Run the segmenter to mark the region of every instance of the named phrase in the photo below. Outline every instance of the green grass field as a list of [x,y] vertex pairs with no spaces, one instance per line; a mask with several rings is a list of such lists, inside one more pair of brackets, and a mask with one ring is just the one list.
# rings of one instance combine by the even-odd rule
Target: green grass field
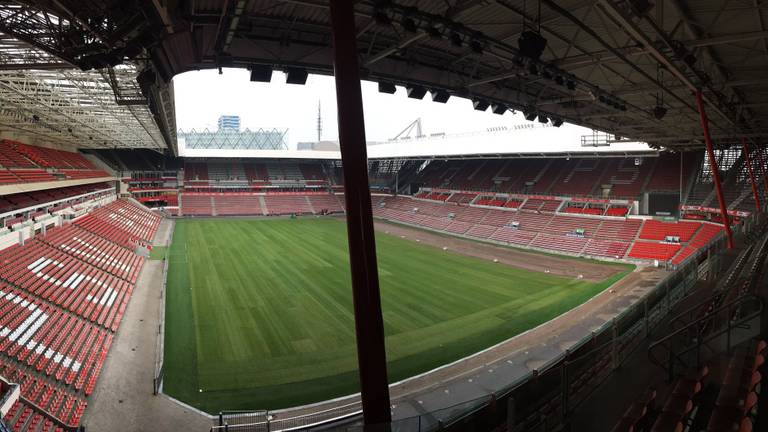
[[[167,287],[164,392],[211,414],[223,409],[276,409],[320,401],[357,392],[358,386],[354,327],[345,224],[337,219],[217,219],[177,221],[172,246],[168,252],[169,270]],[[472,354],[542,323],[586,301],[630,272],[634,266],[620,265],[617,275],[597,283],[527,271],[453,253],[377,232],[377,244],[390,382],[395,382]]]

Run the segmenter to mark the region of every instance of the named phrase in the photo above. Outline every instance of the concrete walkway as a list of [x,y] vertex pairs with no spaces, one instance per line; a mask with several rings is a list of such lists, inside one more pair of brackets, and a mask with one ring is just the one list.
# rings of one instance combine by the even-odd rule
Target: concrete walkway
[[[188,431],[208,431],[212,424],[210,419],[194,410],[186,408],[162,395],[153,397],[152,390],[159,322],[160,295],[163,282],[163,262],[146,260],[129,304],[106,361],[94,393],[89,397],[89,404],[82,423],[89,432]],[[154,245],[166,246],[173,230],[173,221],[164,219],[156,233]]]

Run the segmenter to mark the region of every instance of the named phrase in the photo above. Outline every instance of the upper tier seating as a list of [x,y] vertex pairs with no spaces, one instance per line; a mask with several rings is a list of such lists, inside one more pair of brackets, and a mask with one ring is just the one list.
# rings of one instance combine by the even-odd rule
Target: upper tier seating
[[184,177],[185,181],[204,181],[209,179],[208,169],[207,164],[203,163],[186,163],[184,170]]
[[[680,171],[681,163],[681,154],[663,153],[658,159],[650,179],[646,187],[646,191],[680,191],[681,175]],[[693,152],[687,152],[682,154],[682,181],[683,187],[686,187],[691,177],[699,167],[696,164],[697,154]]]
[[[467,191],[489,191],[558,196],[580,196],[585,195],[603,198],[607,197],[637,200],[643,191],[664,192],[678,191],[680,187],[680,155],[664,152],[658,157],[628,158],[583,158],[458,160],[431,160],[424,169],[417,173],[412,181],[430,188]],[[683,156],[683,186],[687,186],[689,181],[699,168],[700,152],[685,152]]]
[[309,164],[303,163],[299,164],[299,168],[304,179],[309,180],[326,180],[321,167],[317,164]]
[[245,163],[244,168],[245,174],[248,181],[255,182],[264,183],[268,182],[269,176],[266,166],[262,164],[254,163]]
[[73,186],[63,188],[43,190],[39,191],[8,195],[0,197],[0,213],[6,212],[42,204],[47,202],[69,198],[102,189],[106,189],[110,187],[108,184],[104,183]]
[[12,141],[6,140],[0,140],[0,165],[7,168],[35,168],[38,166],[22,154],[18,152]]
[[554,195],[564,195],[571,196],[590,195],[595,187],[598,179],[599,173],[603,168],[606,162],[601,159],[577,158],[566,162],[563,175],[554,184],[548,192]]
[[619,159],[612,159],[608,162],[608,166],[600,180],[601,185],[611,185],[610,196],[616,198],[637,199],[642,191],[643,184],[646,180],[654,165],[655,160],[648,158],[641,159],[641,165],[635,165],[635,158],[623,158]]
[[63,180],[75,180],[110,176],[105,172],[97,168],[80,154],[71,152],[40,147],[31,146],[10,140],[0,140],[0,185],[19,183],[49,182]]
[[49,148],[32,146],[17,142],[10,141],[9,145],[28,159],[34,162],[39,166],[45,168],[76,169],[93,170],[97,169],[93,164],[78,153],[53,149]]

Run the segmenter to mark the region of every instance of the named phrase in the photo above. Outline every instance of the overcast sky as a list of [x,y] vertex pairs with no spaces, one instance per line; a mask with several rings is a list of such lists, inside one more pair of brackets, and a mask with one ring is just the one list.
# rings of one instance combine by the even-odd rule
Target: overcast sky
[[[323,140],[337,140],[335,87],[333,77],[310,75],[305,86],[285,84],[285,75],[281,72],[274,72],[270,83],[249,82],[249,71],[242,69],[224,69],[222,76],[215,70],[208,70],[188,72],[174,78],[177,127],[184,130],[208,128],[215,131],[218,117],[223,114],[241,116],[242,128],[288,128],[289,147],[295,148],[295,142],[316,141],[317,106],[319,100],[322,106]],[[453,97],[445,104],[432,102],[429,93],[421,100],[407,98],[405,88],[399,87],[394,95],[379,93],[376,83],[364,81],[362,87],[367,141],[384,141],[395,136],[418,117],[422,118],[423,134],[444,132],[455,133],[481,131],[494,127],[528,123],[520,113],[513,115],[510,111],[501,117],[489,111],[481,112],[473,110],[471,100]],[[582,129],[578,134],[589,133],[588,129]]]

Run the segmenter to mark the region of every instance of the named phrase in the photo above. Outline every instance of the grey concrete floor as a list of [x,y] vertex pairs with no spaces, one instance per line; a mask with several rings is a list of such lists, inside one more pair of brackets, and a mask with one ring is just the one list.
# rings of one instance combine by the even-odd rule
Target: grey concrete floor
[[[163,395],[152,396],[152,382],[154,373],[161,301],[160,294],[163,282],[163,262],[146,260],[124,317],[111,348],[95,390],[89,399],[89,404],[82,423],[89,432],[188,431],[208,431],[212,424],[209,418],[194,410],[183,406]],[[155,237],[155,245],[167,245],[172,229],[172,220],[163,220]]]

